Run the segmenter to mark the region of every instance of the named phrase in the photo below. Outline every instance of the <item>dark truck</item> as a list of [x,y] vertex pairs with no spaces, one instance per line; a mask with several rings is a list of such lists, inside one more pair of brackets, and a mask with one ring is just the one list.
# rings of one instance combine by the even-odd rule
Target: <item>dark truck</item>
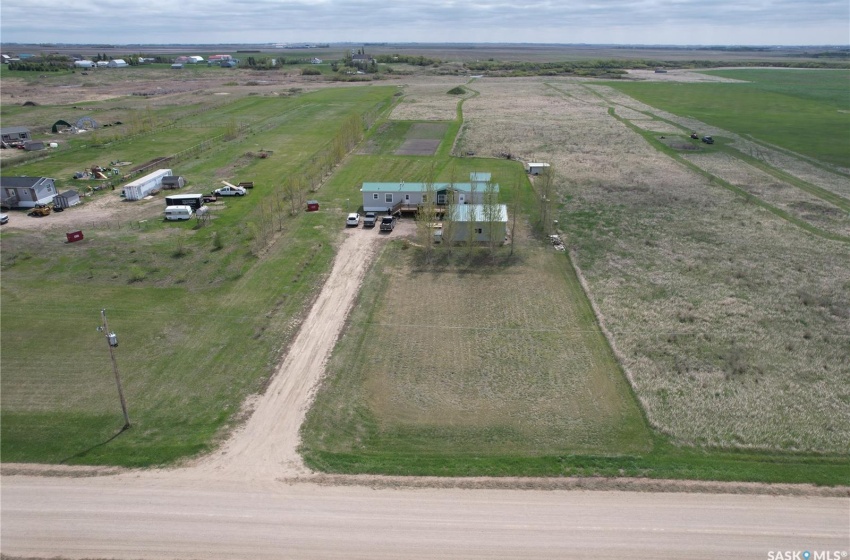
[[366,212],[363,222],[363,228],[373,228],[376,224],[377,217],[375,212]]
[[396,216],[383,216],[381,222],[380,227],[380,231],[389,231],[387,232],[393,231],[396,223]]

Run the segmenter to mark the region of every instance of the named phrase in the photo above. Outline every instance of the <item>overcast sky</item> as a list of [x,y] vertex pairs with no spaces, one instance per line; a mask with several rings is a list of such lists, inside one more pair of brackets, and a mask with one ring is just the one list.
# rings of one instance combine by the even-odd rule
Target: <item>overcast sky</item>
[[469,0],[149,0],[144,2],[109,0],[1,0],[0,5],[0,41],[39,43],[202,43],[371,42],[520,42],[543,43],[736,45],[850,45],[850,2],[846,0],[546,0],[535,1]]

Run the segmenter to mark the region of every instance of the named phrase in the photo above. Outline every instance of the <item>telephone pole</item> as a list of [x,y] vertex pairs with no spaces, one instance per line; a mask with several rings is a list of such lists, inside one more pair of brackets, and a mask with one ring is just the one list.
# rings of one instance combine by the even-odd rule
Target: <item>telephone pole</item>
[[117,335],[109,330],[106,315],[106,309],[101,309],[102,321],[102,326],[96,330],[106,333],[105,334],[111,360],[125,423],[121,431],[128,429],[131,426],[127,406],[123,392],[116,359],[114,353],[114,347],[118,347]]

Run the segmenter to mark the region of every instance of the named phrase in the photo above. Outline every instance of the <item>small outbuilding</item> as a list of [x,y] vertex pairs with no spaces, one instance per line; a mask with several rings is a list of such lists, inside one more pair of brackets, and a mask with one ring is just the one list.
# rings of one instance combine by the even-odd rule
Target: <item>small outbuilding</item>
[[550,163],[528,163],[528,173],[532,175],[538,175],[544,172],[550,168]]
[[23,146],[26,151],[39,151],[45,149],[45,145],[43,141],[28,141],[24,142]]
[[95,62],[90,60],[78,60],[74,62],[74,66],[78,68],[94,68],[95,66]]
[[66,209],[81,203],[82,202],[78,192],[72,189],[57,195],[54,199],[54,206],[59,208]]
[[178,176],[170,175],[162,178],[162,188],[168,190],[173,189],[177,189],[182,188],[185,184],[185,180],[183,176]]
[[181,69],[183,68],[183,64],[181,63],[175,63],[171,65],[171,69]]
[[128,67],[129,65],[127,62],[122,59],[115,59],[110,61],[109,61],[107,65],[110,68],[117,68]]

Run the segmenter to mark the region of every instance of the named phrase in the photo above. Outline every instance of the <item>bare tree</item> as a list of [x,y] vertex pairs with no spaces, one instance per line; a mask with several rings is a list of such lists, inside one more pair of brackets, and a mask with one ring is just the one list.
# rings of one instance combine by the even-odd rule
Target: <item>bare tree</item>
[[430,263],[433,257],[434,241],[433,227],[437,220],[436,198],[437,194],[433,179],[434,170],[433,165],[427,181],[423,183],[422,195],[422,200],[418,207],[416,218],[417,231],[417,235],[424,252],[426,263]]
[[536,191],[538,196],[540,212],[540,224],[542,232],[546,235],[550,234],[552,230],[552,206],[554,202],[555,194],[554,169],[550,166],[543,169],[534,182]]
[[502,239],[500,234],[501,228],[497,227],[501,220],[501,207],[499,203],[498,192],[498,185],[489,180],[485,182],[482,202],[482,218],[484,225],[487,229],[487,244],[490,254],[494,255]]

